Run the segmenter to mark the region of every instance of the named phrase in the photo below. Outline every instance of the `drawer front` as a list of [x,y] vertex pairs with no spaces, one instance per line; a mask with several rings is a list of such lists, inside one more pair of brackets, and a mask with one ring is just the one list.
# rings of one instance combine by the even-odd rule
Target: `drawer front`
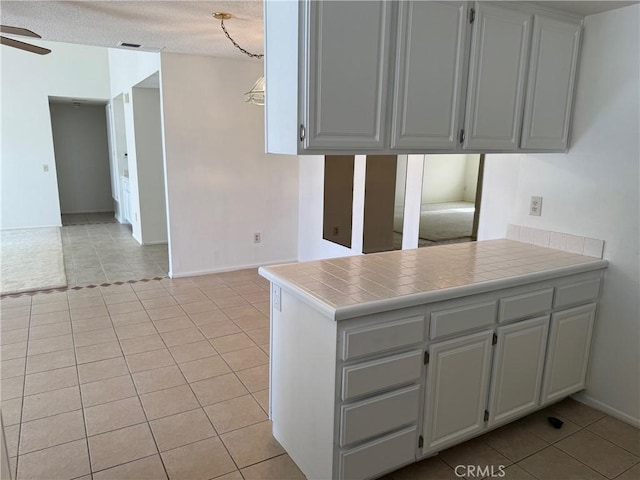
[[345,330],[343,334],[343,346],[342,359],[346,360],[393,349],[412,345],[423,342],[424,338],[424,325],[425,321],[423,315],[386,323],[349,330]]
[[504,322],[543,313],[551,309],[553,297],[553,288],[537,291],[500,299],[499,321]]
[[497,302],[493,300],[487,302],[455,308],[440,311],[431,313],[430,339],[434,339],[479,328],[490,325],[495,321],[497,308]]
[[397,468],[415,460],[417,430],[414,426],[356,448],[340,453],[339,458],[339,478],[352,480],[372,478]]
[[404,389],[372,398],[357,403],[341,406],[340,446],[344,446],[394,430],[417,421],[419,408],[419,386],[415,385]]
[[343,368],[342,377],[342,400],[348,400],[363,395],[416,381],[420,378],[423,364],[423,350],[416,350],[410,352]]
[[589,280],[573,284],[556,287],[556,290],[554,306],[556,308],[561,308],[567,306],[574,305],[598,298],[600,287],[600,278],[597,279]]

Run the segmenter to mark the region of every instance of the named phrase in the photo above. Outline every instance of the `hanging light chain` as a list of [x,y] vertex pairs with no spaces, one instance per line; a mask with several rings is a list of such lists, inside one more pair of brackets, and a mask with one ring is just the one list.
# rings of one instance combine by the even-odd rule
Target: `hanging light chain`
[[252,58],[257,58],[259,59],[264,57],[264,54],[255,54],[250,52],[243,48],[236,42],[235,42],[226,29],[224,24],[224,20],[222,18],[221,21],[221,26],[227,38],[231,41],[233,45],[243,53]]

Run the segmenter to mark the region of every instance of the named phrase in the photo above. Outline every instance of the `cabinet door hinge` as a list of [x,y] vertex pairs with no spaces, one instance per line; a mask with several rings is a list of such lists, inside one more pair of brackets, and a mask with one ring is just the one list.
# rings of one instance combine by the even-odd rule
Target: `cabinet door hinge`
[[422,435],[420,437],[419,435],[418,448],[423,448],[424,443],[424,439]]
[[474,23],[475,19],[475,9],[473,8],[472,7],[469,11],[469,20],[471,24]]
[[428,364],[430,359],[430,355],[428,351],[425,351],[424,354],[424,364],[426,365]]
[[459,133],[459,143],[463,144],[465,137],[465,133],[464,129],[461,129]]
[[498,340],[498,337],[496,333],[494,333],[493,336],[492,341],[492,345],[496,345]]
[[486,423],[489,419],[489,411],[487,410],[485,410],[484,415],[484,420]]
[[306,134],[306,130],[304,126],[304,125],[301,124],[300,127],[300,141],[302,142],[305,138]]

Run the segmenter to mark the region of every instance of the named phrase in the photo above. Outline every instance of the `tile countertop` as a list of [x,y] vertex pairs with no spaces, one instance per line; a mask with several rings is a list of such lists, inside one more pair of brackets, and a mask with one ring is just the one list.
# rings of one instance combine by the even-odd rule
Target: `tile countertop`
[[532,245],[510,240],[501,239],[380,253],[265,267],[259,269],[260,275],[275,283],[334,320],[341,320],[358,316],[516,286],[566,275],[607,268],[608,261],[597,258]]

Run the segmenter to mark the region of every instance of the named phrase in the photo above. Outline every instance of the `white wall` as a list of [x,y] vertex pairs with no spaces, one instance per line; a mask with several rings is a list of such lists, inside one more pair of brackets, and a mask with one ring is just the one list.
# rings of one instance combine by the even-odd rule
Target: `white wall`
[[475,203],[480,159],[480,154],[475,155],[466,155],[465,174],[463,192],[463,201]]
[[425,155],[423,175],[422,203],[425,204],[461,201],[464,197],[465,175],[467,155]]
[[[507,156],[488,156],[484,182],[480,237],[484,239],[504,236],[507,222],[606,240],[604,257],[610,261],[600,305],[598,321],[595,330],[586,392],[580,398],[633,423],[640,424],[640,371],[639,238],[640,224],[639,167],[640,149],[638,139],[640,128],[640,5],[586,17],[581,62],[577,87],[571,149],[567,154]],[[542,217],[533,217],[527,214],[530,195],[543,195]],[[513,161],[508,172],[500,172],[499,167]]]
[[[41,56],[3,46],[0,58],[0,201],[1,205],[0,228],[13,228],[57,226],[61,223],[48,96],[109,100],[109,79],[107,49],[51,42],[37,41],[53,51],[49,55]],[[43,164],[49,165],[49,172],[43,172]]]
[[[261,62],[164,53],[161,57],[161,83],[169,224],[169,244],[171,275],[181,276],[232,269],[275,262],[293,261],[297,259],[298,158],[294,156],[265,155],[264,150],[264,111],[262,107],[243,103],[243,96],[263,70]],[[257,232],[262,233],[262,243],[254,244],[252,235]]]
[[113,202],[111,192],[111,179],[109,167],[109,154],[107,140],[105,105],[95,105],[81,104],[76,107],[70,103],[50,103],[52,127],[61,213],[66,214],[94,212],[113,212]]
[[116,48],[108,50],[108,57],[110,77],[110,83],[111,99],[122,93],[130,93],[131,88],[160,70],[160,53],[140,52]]

